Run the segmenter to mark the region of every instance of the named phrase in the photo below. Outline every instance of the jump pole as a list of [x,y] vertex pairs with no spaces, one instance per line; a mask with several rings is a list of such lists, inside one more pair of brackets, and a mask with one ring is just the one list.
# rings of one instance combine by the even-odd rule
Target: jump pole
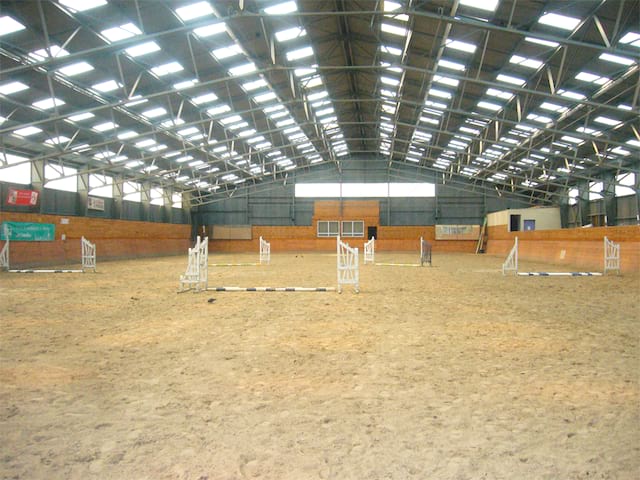
[[82,269],[9,269],[9,239],[8,232],[5,228],[5,238],[7,239],[5,245],[0,253],[0,266],[5,267],[9,273],[84,273],[91,268],[95,273],[96,269],[96,245],[88,241],[85,237],[81,237],[81,255]]
[[410,267],[422,267],[427,262],[431,267],[431,244],[423,239],[423,237],[420,237],[420,263],[416,264],[399,263],[381,262],[374,263],[374,265],[379,266],[387,266]]
[[206,289],[207,291],[228,292],[331,292],[336,291],[336,287],[315,287],[317,288],[309,287],[211,287]]

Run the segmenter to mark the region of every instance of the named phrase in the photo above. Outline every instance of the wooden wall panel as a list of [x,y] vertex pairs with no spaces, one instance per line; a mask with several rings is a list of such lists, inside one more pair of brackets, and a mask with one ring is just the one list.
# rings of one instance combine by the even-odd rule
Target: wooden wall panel
[[519,239],[519,259],[548,263],[553,265],[555,270],[559,271],[564,267],[568,269],[574,267],[581,270],[602,271],[604,250],[603,240],[604,236],[621,245],[621,270],[625,273],[640,273],[640,226],[601,227],[519,232],[508,232],[506,226],[497,226],[488,228],[487,254],[506,257],[513,246],[515,236]]
[[[81,259],[80,237],[84,236],[90,241],[96,244],[97,261],[119,258],[134,258],[152,256],[185,254],[190,245],[191,225],[103,219],[98,218],[7,212],[0,212],[0,221],[10,221],[55,224],[55,242],[10,242],[10,261],[12,267],[36,267],[48,265],[66,265],[80,263]],[[68,224],[61,223],[61,219],[68,219]]]

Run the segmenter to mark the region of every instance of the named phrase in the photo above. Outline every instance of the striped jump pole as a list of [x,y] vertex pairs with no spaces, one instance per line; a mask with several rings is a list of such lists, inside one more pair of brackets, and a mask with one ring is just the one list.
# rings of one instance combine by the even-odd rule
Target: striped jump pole
[[251,266],[260,266],[264,264],[258,263],[211,263],[207,265],[209,266],[216,267],[232,267]]
[[207,291],[226,292],[331,292],[336,291],[336,287],[211,287],[206,289]]
[[542,276],[546,277],[551,276],[575,276],[573,277],[582,276],[602,276],[603,274],[599,272],[517,272],[517,275],[522,276]]
[[72,269],[40,269],[36,270],[32,269],[12,269],[7,272],[14,273],[84,273],[84,270]]

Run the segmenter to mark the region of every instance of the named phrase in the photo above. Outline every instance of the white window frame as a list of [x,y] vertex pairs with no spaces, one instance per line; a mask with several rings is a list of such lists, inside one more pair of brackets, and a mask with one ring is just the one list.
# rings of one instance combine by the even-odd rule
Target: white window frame
[[[352,221],[341,221],[341,232],[342,237],[364,237],[364,221],[360,220],[356,220]],[[360,227],[356,230],[356,226]]]
[[340,233],[340,222],[336,220],[332,220],[328,221],[319,220],[317,223],[317,237],[338,237]]

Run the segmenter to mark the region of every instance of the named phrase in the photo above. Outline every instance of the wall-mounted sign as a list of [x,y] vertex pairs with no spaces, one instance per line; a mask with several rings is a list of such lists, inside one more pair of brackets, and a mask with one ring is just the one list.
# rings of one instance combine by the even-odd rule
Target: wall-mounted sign
[[20,189],[13,188],[9,188],[7,199],[7,205],[35,206],[38,202],[39,192],[34,190]]
[[0,227],[0,240],[6,240],[5,233],[7,230],[9,233],[9,237],[11,241],[54,241],[55,237],[55,224],[20,222],[19,222],[4,221]]
[[103,211],[105,210],[105,203],[104,199],[100,198],[92,197],[88,197],[87,203],[88,209]]

